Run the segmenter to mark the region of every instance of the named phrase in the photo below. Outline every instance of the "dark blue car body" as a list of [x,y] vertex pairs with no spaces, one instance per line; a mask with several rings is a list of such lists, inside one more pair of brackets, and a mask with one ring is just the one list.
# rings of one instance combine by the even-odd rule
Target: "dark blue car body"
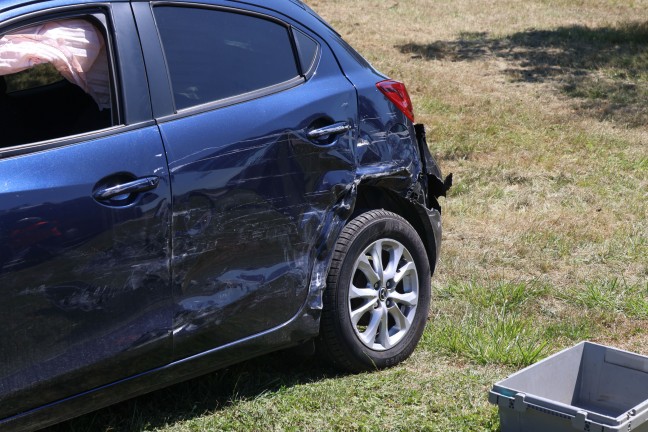
[[[39,141],[0,146],[0,430],[31,430],[264,353],[308,341],[318,334],[323,292],[332,248],[346,222],[361,209],[387,209],[404,217],[421,236],[433,271],[441,245],[441,210],[436,200],[448,188],[428,151],[423,132],[375,87],[384,78],[354,52],[332,29],[297,0],[201,0],[193,3],[171,2],[68,0],[31,1],[0,0],[0,35],[27,24],[68,16],[98,16],[106,31],[114,85],[113,122],[109,127]],[[179,95],[173,91],[152,5],[197,7],[258,16],[304,34],[317,43],[312,65],[302,65],[295,78],[259,90],[179,109]],[[307,131],[338,121],[351,127],[339,135],[313,139]],[[121,184],[132,188],[102,199],[101,194]]]

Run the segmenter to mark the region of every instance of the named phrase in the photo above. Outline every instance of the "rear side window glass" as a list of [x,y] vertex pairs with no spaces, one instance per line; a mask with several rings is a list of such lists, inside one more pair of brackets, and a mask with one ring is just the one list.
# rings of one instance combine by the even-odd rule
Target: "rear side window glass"
[[153,10],[165,53],[177,110],[247,93],[291,80],[299,75],[298,68],[288,27],[260,17],[218,10],[168,6],[160,6]]
[[295,40],[297,45],[302,72],[305,76],[311,70],[315,62],[318,50],[318,44],[311,38],[302,32],[296,29],[294,29]]

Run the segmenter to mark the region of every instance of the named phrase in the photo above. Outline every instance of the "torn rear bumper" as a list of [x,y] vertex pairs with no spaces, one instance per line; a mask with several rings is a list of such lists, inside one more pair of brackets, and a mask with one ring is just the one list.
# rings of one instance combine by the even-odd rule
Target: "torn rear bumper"
[[427,178],[424,185],[427,189],[426,194],[428,202],[426,203],[429,209],[434,208],[440,212],[441,210],[437,200],[440,196],[446,196],[447,191],[451,188],[453,179],[452,173],[443,178],[441,170],[431,154],[427,143],[425,127],[423,124],[417,124],[414,126],[422,164],[423,172]]

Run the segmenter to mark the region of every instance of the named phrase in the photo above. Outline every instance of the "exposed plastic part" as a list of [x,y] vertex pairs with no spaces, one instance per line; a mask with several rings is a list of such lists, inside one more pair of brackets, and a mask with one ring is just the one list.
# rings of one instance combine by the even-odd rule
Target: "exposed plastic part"
[[410,97],[404,84],[401,82],[393,80],[385,80],[376,83],[377,88],[393,103],[400,109],[410,121],[414,122],[414,109]]
[[21,29],[0,38],[0,76],[17,73],[45,63],[51,63],[64,78],[80,87],[94,99],[100,109],[110,109],[109,69],[104,40],[100,31],[89,21],[81,19],[68,19],[45,22],[47,23]]
[[[415,124],[415,131],[423,166],[423,171],[427,174],[428,199],[437,198],[441,196],[446,196],[447,191],[451,188],[453,181],[453,175],[451,173],[443,179],[442,174],[437,164],[430,153],[426,138],[425,126],[422,124]],[[428,208],[436,208],[433,203],[429,203]]]
[[625,431],[648,432],[648,357],[588,342],[582,342],[539,362],[495,384],[489,395],[489,401],[499,407],[501,432],[560,432],[564,431],[617,432]]

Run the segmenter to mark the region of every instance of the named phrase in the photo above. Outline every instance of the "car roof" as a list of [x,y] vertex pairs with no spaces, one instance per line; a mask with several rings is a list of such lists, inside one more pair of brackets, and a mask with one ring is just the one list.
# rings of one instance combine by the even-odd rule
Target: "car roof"
[[38,2],[36,1],[14,0],[0,0],[0,12],[7,10],[12,9],[19,6],[24,5],[36,3]]
[[291,3],[296,5],[304,9],[305,9],[304,3],[300,0],[227,0],[236,3],[245,3],[258,6],[267,7],[265,8],[272,7],[279,8],[287,6]]
[[[300,0],[226,0],[233,3],[246,4],[260,7],[271,10],[290,16],[294,14],[299,10],[306,10],[304,3]],[[208,2],[211,0],[202,0]]]
[[[231,3],[234,7],[237,3],[242,6],[247,5],[254,7],[258,7],[276,12],[299,21],[308,26],[324,24],[327,28],[337,35],[337,32],[308,6],[301,0],[220,0],[226,3]],[[90,5],[94,3],[100,3],[106,0],[0,0],[0,14],[19,7],[41,4],[54,3],[58,5],[65,4],[83,4]],[[214,0],[193,0],[194,3],[214,4]],[[149,1],[147,0],[107,0],[108,2]],[[192,0],[174,0],[179,3],[188,2],[192,2]]]
[[[19,7],[32,5],[36,4],[41,3],[45,4],[50,2],[47,0],[0,0],[0,12],[7,11]],[[99,2],[102,0],[79,0],[75,3],[84,4],[90,4],[94,2]],[[129,1],[127,0],[108,0],[113,2],[118,1]],[[69,3],[73,4],[76,2],[71,2]]]
[[[225,0],[235,3],[247,4],[276,10],[283,13],[288,13],[294,10],[295,5],[302,9],[307,9],[301,0]],[[48,0],[0,0],[0,12],[12,9],[21,6],[25,6],[37,3],[46,3]],[[90,3],[91,1],[85,0],[79,2]],[[127,0],[108,0],[111,1],[129,1]],[[211,2],[208,0],[203,0],[207,3]]]

